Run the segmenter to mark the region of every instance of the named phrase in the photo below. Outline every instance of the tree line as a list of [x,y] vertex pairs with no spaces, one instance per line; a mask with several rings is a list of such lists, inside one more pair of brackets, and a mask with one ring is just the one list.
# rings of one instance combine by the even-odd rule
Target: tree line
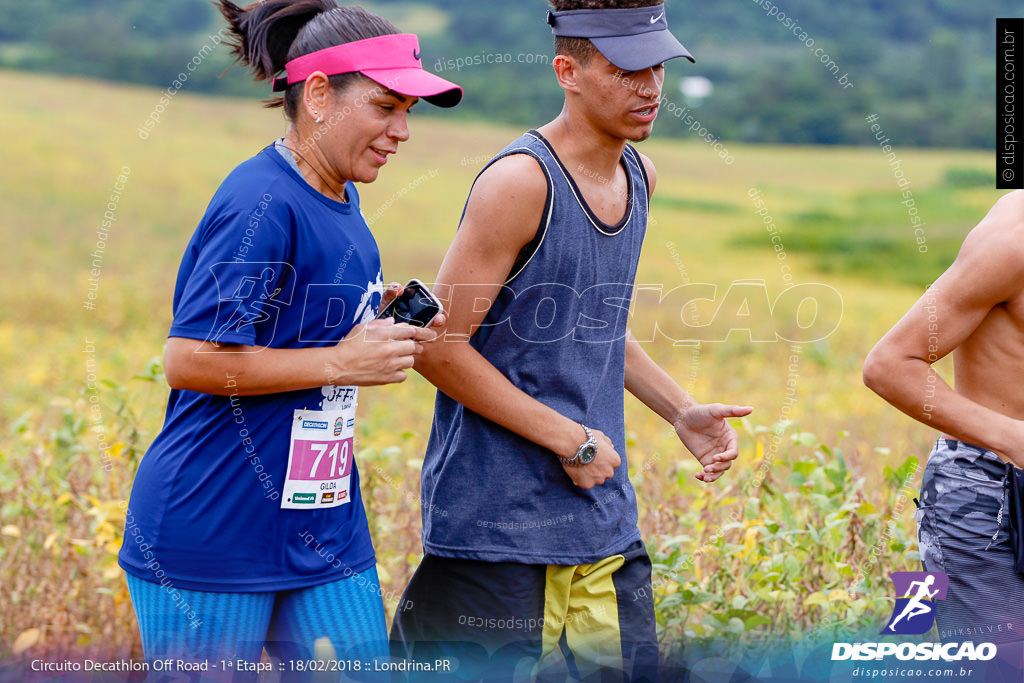
[[[697,58],[697,65],[677,59],[667,69],[664,116],[658,127],[659,136],[694,136],[693,120],[715,139],[765,143],[822,144],[873,144],[864,118],[873,113],[885,120],[887,134],[901,146],[991,147],[995,132],[995,16],[1013,16],[1019,8],[1009,0],[907,0],[898,4],[875,0],[822,3],[816,0],[734,0],[704,3],[669,0],[667,8],[673,31]],[[81,0],[77,2],[0,0],[0,67],[95,77],[108,80],[167,87],[224,26],[208,0]],[[522,125],[535,124],[556,115],[562,96],[550,73],[551,35],[544,23],[545,0],[373,0],[367,7],[393,20],[401,29],[420,32],[425,66],[457,81],[467,89],[456,116]],[[267,90],[252,83],[237,67],[226,72],[231,60],[220,46],[189,77],[187,91],[264,98]],[[706,77],[714,89],[708,97],[697,99],[680,91],[682,77]],[[434,20],[420,27],[424,8]]]

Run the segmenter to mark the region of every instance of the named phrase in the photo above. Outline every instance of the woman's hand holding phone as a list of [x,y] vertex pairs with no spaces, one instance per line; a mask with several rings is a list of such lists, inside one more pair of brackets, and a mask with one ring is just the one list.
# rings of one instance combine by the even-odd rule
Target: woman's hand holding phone
[[434,329],[416,327],[406,324],[399,324],[389,319],[372,321],[356,326],[334,349],[334,353],[326,368],[328,384],[337,385],[370,386],[402,382],[407,378],[407,370],[413,367],[415,357],[422,352],[421,344],[437,337],[437,333]]
[[[423,284],[413,279],[405,288],[393,282],[383,294],[380,315],[373,321],[356,326],[335,348],[336,353],[326,368],[329,384],[338,385],[369,386],[403,382],[418,355],[422,352],[422,344],[438,337],[437,329],[443,327],[445,320],[442,306]],[[396,322],[394,315],[385,313],[398,307],[397,316],[411,322]],[[401,306],[396,305],[402,298],[411,303]],[[429,322],[429,326],[420,326],[423,321]]]
[[431,291],[420,281],[412,278],[400,292],[393,294],[396,289],[395,284],[390,285],[382,300],[381,310],[376,319],[384,319],[391,318],[400,323],[406,323],[420,327],[436,326],[435,322],[436,318],[443,315],[443,305]]

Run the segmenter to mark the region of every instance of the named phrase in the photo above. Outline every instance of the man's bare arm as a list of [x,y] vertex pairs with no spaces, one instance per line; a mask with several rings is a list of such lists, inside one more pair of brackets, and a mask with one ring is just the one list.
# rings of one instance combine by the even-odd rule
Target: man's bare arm
[[[563,457],[571,457],[586,437],[583,429],[573,421],[520,390],[467,342],[484,319],[491,302],[496,299],[520,251],[536,235],[547,197],[547,178],[536,161],[526,155],[513,155],[498,161],[483,173],[472,190],[464,218],[439,272],[435,293],[444,303],[449,318],[442,338],[424,346],[424,353],[416,359],[416,369],[444,393],[478,414]],[[598,457],[587,466],[566,468],[567,473],[577,485],[586,488],[601,484],[612,475],[621,461],[609,439],[598,432]]]
[[975,331],[993,308],[1019,293],[1024,283],[1024,223],[1021,219],[1021,197],[1005,196],[967,237],[955,262],[911,309],[878,343],[867,357],[864,368],[864,381],[870,388],[906,414],[955,438],[987,448],[1019,467],[1024,465],[1024,423],[981,405],[955,392],[931,367],[931,363],[953,351]]
[[700,404],[648,355],[631,333],[626,340],[626,389],[653,411],[672,425],[681,441],[704,467],[694,477],[706,483],[713,482],[729,469],[738,455],[738,438],[734,429],[726,422],[727,418],[746,416],[752,412],[752,407],[717,404]]
[[[724,421],[728,417],[740,417],[751,413],[753,408],[718,404],[701,405],[659,366],[653,361],[633,335],[629,333],[626,347],[625,388],[649,408],[672,425],[680,439],[703,466],[703,470],[695,474],[696,479],[709,483],[717,479],[727,470],[738,455],[738,440],[734,430]],[[649,180],[649,198],[653,196],[657,181],[656,168],[649,158],[642,154],[640,156]]]

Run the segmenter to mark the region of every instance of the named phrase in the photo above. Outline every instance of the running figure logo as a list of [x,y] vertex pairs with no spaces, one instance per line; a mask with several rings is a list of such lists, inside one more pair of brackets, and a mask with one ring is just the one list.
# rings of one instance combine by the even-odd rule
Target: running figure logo
[[894,572],[891,577],[896,590],[896,601],[890,621],[881,632],[882,635],[921,635],[931,629],[935,618],[935,600],[945,600],[949,582],[948,576],[941,572]]

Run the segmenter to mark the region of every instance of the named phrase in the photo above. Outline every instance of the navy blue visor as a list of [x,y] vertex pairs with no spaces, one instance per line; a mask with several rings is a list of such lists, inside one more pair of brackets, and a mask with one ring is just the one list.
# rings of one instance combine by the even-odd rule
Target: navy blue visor
[[625,71],[638,71],[652,67],[674,58],[683,57],[695,61],[690,53],[668,29],[665,4],[650,7],[623,9],[576,10],[559,12],[549,10],[546,21],[551,26],[555,36],[573,37],[590,39],[599,52],[612,64]]

